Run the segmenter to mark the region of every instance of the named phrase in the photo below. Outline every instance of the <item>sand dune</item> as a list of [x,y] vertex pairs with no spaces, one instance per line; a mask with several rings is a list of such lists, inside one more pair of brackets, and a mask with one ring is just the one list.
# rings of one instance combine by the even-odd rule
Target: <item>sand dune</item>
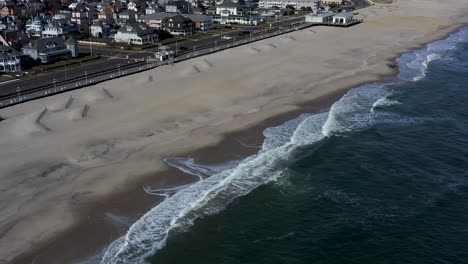
[[359,84],[380,79],[384,74],[394,74],[394,68],[389,66],[396,55],[441,37],[458,27],[454,23],[466,22],[466,0],[429,1],[408,0],[397,2],[391,9],[378,5],[360,11],[360,15],[367,17],[365,23],[349,28],[316,27],[279,36],[217,53],[102,83],[94,86],[45,98],[0,110],[0,116],[5,118],[0,124],[0,183],[2,204],[0,210],[0,262],[9,262],[16,256],[36,248],[80,220],[76,215],[77,209],[84,203],[133,188],[135,183],[143,176],[164,169],[162,158],[217,143],[225,133],[240,129],[275,115],[300,108],[302,104],[321,97],[342,91]]

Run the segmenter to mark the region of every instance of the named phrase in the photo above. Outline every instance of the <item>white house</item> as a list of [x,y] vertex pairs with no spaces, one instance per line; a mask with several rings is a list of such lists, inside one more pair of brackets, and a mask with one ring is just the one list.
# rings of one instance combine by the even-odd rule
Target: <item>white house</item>
[[4,73],[20,71],[21,69],[21,64],[20,55],[17,51],[10,47],[0,45],[0,72]]
[[149,28],[146,24],[142,23],[132,22],[134,23],[128,23],[120,28],[114,36],[115,42],[122,43],[132,44],[137,45],[143,45],[150,44],[154,43],[158,41],[158,36],[153,29]]
[[111,29],[109,25],[108,24],[98,20],[93,23],[90,28],[91,30],[91,35],[96,38],[109,38],[111,35]]
[[71,20],[71,18],[72,16],[70,11],[61,11],[57,13],[53,16],[53,20]]
[[78,32],[78,29],[76,25],[66,22],[66,20],[57,20],[53,21],[49,21],[45,26],[42,32],[42,37],[58,37],[71,35],[69,34],[73,32]]
[[263,21],[263,17],[259,14],[255,14],[244,11],[240,5],[229,1],[225,1],[224,3],[218,6],[212,7],[207,10],[207,14],[213,16],[213,21],[222,24],[236,24],[253,25],[257,25]]
[[44,23],[41,17],[37,16],[32,20],[28,20],[26,23],[26,31],[30,36],[39,37],[40,37],[44,28]]

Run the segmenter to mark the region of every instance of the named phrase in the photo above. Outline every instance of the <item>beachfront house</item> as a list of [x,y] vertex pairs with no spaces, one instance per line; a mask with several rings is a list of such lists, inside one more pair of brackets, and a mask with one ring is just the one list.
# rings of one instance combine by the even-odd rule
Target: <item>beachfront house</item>
[[196,14],[183,14],[184,17],[188,18],[192,21],[194,26],[194,30],[199,31],[208,31],[212,29],[213,27],[213,19],[211,16]]
[[225,1],[225,2],[217,6],[212,7],[207,10],[207,14],[213,17],[213,21],[222,24],[236,24],[253,25],[257,25],[263,21],[262,15],[258,14],[254,14],[246,11],[237,3],[229,1]]
[[0,72],[3,73],[16,72],[21,70],[21,66],[20,53],[11,47],[0,45]]
[[[210,31],[213,27],[213,19],[211,16],[195,14],[179,14],[184,17],[190,19],[193,23],[193,30],[200,31]],[[163,29],[163,20],[166,18],[171,18],[178,15],[177,13],[154,13],[144,17],[142,19],[149,27],[157,29]]]
[[78,57],[79,55],[79,49],[77,41],[71,36],[66,42],[62,38],[56,37],[50,38],[40,38],[32,41],[27,45],[23,47],[23,54],[29,56],[33,59],[41,62],[42,63],[48,63],[60,60],[65,58]]
[[114,36],[115,42],[119,43],[123,43],[137,45],[145,45],[154,43],[158,41],[158,36],[153,29],[149,28],[146,24],[142,23],[135,22],[131,22],[122,26],[117,32]]
[[194,25],[192,20],[181,15],[176,15],[176,16],[164,18],[162,22],[163,28],[165,30],[169,32],[174,35],[190,35],[193,33],[194,29]]

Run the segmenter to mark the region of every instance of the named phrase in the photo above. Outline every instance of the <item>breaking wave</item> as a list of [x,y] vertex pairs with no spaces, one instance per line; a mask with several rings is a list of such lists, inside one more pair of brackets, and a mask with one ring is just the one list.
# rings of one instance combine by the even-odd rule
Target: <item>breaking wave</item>
[[[166,163],[183,171],[199,177],[200,181],[188,186],[169,190],[145,188],[148,193],[166,193],[168,198],[148,212],[130,227],[126,235],[111,243],[100,264],[114,263],[119,264],[145,263],[145,258],[149,257],[165,246],[166,240],[171,232],[187,230],[194,222],[198,218],[216,213],[223,209],[234,199],[247,194],[256,188],[267,183],[274,181],[283,174],[283,170],[293,161],[295,152],[302,147],[326,141],[331,137],[345,135],[349,133],[369,128],[376,122],[390,122],[385,111],[374,111],[386,106],[400,104],[388,98],[392,93],[388,87],[391,83],[373,83],[351,90],[332,106],[329,111],[317,114],[304,114],[279,126],[268,128],[264,131],[265,140],[261,149],[257,154],[240,161],[216,167],[197,164],[191,159],[171,157],[164,159]],[[454,34],[447,39],[430,44],[424,49],[403,55],[397,60],[400,67],[399,79],[413,81],[423,78],[429,62],[442,57],[443,52],[455,47],[456,40],[466,36],[466,29]]]
[[425,48],[404,54],[396,60],[399,67],[400,72],[398,76],[399,79],[409,81],[418,81],[425,77],[428,66],[430,63],[441,58],[447,51],[455,49],[459,43],[468,39],[468,28],[464,28],[459,31],[442,40],[436,41],[427,45]]

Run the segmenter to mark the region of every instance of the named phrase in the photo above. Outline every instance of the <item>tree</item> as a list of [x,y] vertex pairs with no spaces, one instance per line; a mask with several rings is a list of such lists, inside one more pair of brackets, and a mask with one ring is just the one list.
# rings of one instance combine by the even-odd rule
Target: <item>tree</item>
[[286,5],[286,8],[294,11],[295,9],[296,8],[292,5]]

